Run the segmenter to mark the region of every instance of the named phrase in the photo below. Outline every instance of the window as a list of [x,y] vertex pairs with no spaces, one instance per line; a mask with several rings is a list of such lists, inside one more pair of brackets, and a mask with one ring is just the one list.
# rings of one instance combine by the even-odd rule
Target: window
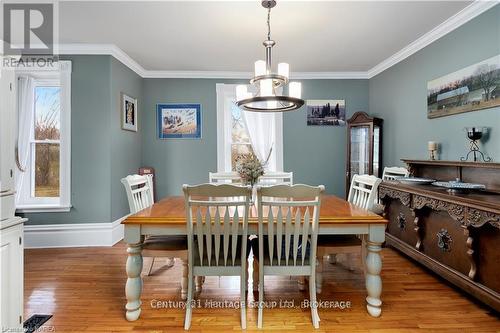
[[238,157],[244,154],[253,153],[263,162],[269,155],[269,161],[265,168],[269,171],[283,171],[282,113],[272,113],[268,114],[248,112],[240,110],[235,104],[236,97],[235,90],[236,85],[222,84],[217,84],[217,146],[218,172],[223,172],[234,171]]
[[231,115],[231,143],[231,169],[233,172],[236,168],[236,164],[240,156],[245,155],[250,153],[254,153],[250,139],[248,131],[244,122],[242,112],[234,103],[234,100],[230,107]]
[[59,68],[50,70],[39,68],[32,70],[21,70],[17,71],[18,83],[18,131],[16,157],[18,167],[16,171],[16,209],[21,212],[69,211],[70,207],[70,94],[70,82],[71,62],[59,62]]

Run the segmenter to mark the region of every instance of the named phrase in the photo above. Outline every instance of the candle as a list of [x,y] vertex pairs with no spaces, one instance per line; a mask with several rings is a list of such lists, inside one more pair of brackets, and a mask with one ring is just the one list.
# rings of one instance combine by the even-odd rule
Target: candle
[[428,144],[428,150],[431,151],[436,151],[437,149],[437,143],[433,141],[429,141]]

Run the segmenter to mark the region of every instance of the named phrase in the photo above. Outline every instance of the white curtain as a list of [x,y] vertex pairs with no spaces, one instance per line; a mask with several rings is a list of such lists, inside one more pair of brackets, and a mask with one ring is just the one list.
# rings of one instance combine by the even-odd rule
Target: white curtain
[[275,128],[276,128],[275,124],[276,120],[275,115],[261,112],[242,111],[243,119],[248,130],[253,150],[261,162],[264,162],[268,156],[271,149],[273,149],[267,165],[265,166],[265,170],[272,171],[276,171],[277,166],[276,157],[276,144],[274,141],[276,137]]
[[32,139],[34,128],[34,87],[35,85],[33,77],[21,76],[18,79],[18,95],[17,140],[16,144],[17,152],[16,161],[18,165],[16,169],[16,201],[18,201],[24,176],[29,177],[26,172],[28,167],[30,151],[30,143]]

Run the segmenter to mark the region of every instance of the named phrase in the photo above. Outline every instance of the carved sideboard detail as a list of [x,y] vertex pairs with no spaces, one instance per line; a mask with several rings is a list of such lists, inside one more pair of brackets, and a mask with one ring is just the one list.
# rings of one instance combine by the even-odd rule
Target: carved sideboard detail
[[421,250],[422,242],[421,234],[420,229],[419,220],[420,220],[418,215],[416,214],[416,210],[414,209],[412,209],[412,214],[414,218],[414,230],[416,234],[417,240],[415,247],[417,250]]
[[470,265],[470,269],[468,275],[471,280],[474,280],[476,275],[477,269],[474,253],[475,252],[473,246],[474,240],[472,236],[468,227],[463,226],[464,230],[464,236],[467,237],[466,244],[467,250],[467,254],[469,261]]
[[386,188],[379,188],[379,194],[381,199],[384,199],[386,196],[395,199],[399,199],[403,205],[408,206],[409,206],[411,201],[411,197],[409,193],[390,189]]
[[487,223],[488,223],[495,227],[500,229],[500,214],[497,214],[490,212],[480,210],[471,208],[468,208],[466,226],[480,227]]
[[453,219],[461,224],[465,224],[465,215],[466,209],[464,206],[458,205],[444,201],[431,198],[419,195],[413,195],[413,201],[412,205],[414,209],[420,209],[426,206],[432,209],[440,211],[447,211],[448,213]]

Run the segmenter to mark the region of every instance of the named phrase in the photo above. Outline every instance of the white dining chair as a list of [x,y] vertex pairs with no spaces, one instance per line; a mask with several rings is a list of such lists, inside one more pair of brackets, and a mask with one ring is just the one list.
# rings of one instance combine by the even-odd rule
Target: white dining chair
[[237,172],[209,172],[209,183],[216,183],[239,184],[243,183],[241,178]]
[[[186,299],[187,295],[187,238],[184,236],[149,236],[144,239],[142,250],[142,257],[152,257],[147,276],[151,274],[156,257],[167,257],[169,262],[173,265],[173,258],[177,258],[182,261],[183,269],[183,276],[181,282],[181,295],[182,299]],[[137,174],[128,176],[120,180],[125,188],[130,209],[130,213],[134,214],[153,205],[154,201],[153,196],[153,188],[152,175],[138,175]],[[201,289],[200,284],[197,289]]]
[[[290,186],[291,185],[257,186],[258,217],[258,240],[259,276],[259,294],[258,327],[263,328],[264,280],[265,275],[300,276],[309,276],[309,285],[312,323],[315,328],[319,328],[319,317],[316,305],[316,284],[315,280],[316,252],[321,195],[324,191],[324,186],[314,187],[302,184]],[[263,213],[267,211],[266,218]]]
[[293,185],[293,172],[274,172],[268,171],[270,172],[265,172],[260,178],[259,176],[259,181],[257,185],[266,186],[283,184],[286,185]]
[[383,171],[382,180],[394,180],[398,177],[406,177],[409,175],[409,171],[405,168],[401,167],[385,167]]
[[246,330],[246,303],[245,299],[246,285],[247,253],[248,225],[248,217],[252,190],[250,186],[238,186],[227,184],[204,184],[195,186],[182,185],[185,199],[188,245],[189,270],[188,277],[188,290],[186,312],[184,328],[188,330],[191,324],[194,276],[240,276],[240,296],[241,328]]
[[[350,271],[354,269],[355,265],[352,256],[354,254],[359,254],[361,265],[364,273],[365,261],[365,238],[354,235],[335,235],[329,236],[323,235],[318,238],[318,245],[317,256],[318,260],[317,273],[317,289],[320,294],[322,290],[322,279],[324,264],[323,256],[329,255],[330,263],[336,263],[336,255],[342,253],[346,253]],[[350,203],[367,210],[372,210],[376,202],[378,187],[382,180],[372,175],[354,175],[352,180],[348,198]]]

